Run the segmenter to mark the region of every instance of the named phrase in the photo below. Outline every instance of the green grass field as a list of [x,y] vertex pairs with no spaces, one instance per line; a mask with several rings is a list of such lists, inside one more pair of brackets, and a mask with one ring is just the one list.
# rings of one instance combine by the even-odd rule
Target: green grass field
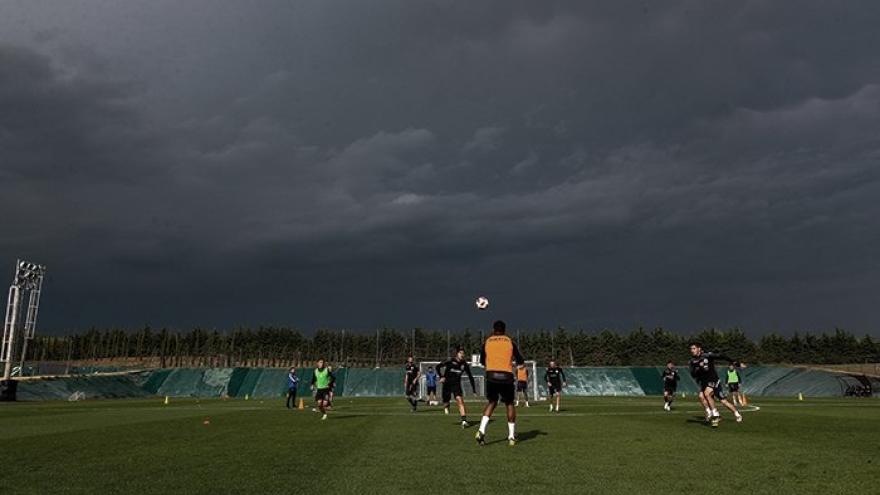
[[[880,493],[880,401],[870,399],[834,400],[755,400],[761,410],[746,412],[744,423],[736,424],[728,413],[718,429],[704,426],[696,399],[678,400],[675,412],[663,412],[661,398],[565,398],[561,414],[549,414],[544,404],[520,411],[518,430],[521,441],[515,448],[505,444],[506,424],[500,415],[488,428],[488,446],[478,447],[473,438],[476,428],[460,429],[457,415],[444,416],[439,408],[423,408],[416,414],[409,413],[404,399],[338,399],[327,422],[311,411],[287,411],[279,401],[173,399],[166,407],[161,399],[0,404],[0,459],[5,467],[0,478],[1,493],[176,493],[199,494],[248,493],[471,493],[586,493],[605,494],[682,493],[863,494]],[[469,420],[478,421],[480,404],[470,404]]]

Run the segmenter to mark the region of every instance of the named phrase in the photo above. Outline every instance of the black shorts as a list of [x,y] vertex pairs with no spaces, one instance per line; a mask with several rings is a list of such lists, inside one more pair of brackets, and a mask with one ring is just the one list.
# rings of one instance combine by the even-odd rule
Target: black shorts
[[553,396],[557,394],[561,394],[561,390],[562,388],[561,383],[553,383],[551,382],[548,389],[549,396]]
[[516,386],[516,390],[519,392],[526,392],[528,387],[528,382],[526,381],[517,381]]
[[315,399],[317,401],[325,401],[329,400],[330,390],[329,388],[324,388],[322,389],[318,389],[316,390]]
[[708,388],[713,388],[713,398],[720,400],[724,400],[727,398],[719,379],[712,381],[701,381],[700,384],[701,388],[701,392]]
[[729,392],[733,393],[734,392],[739,392],[740,387],[740,383],[728,383],[728,388]]
[[435,394],[436,394],[437,387],[435,386],[427,386],[426,392],[428,395]]
[[489,401],[497,403],[499,400],[505,404],[508,405],[513,403],[515,399],[515,386],[513,382],[500,382],[486,381],[486,396]]
[[664,393],[674,395],[676,391],[676,387],[672,387],[666,386],[664,388]]
[[449,403],[452,397],[463,397],[463,391],[461,383],[452,383],[444,382],[442,389],[442,403]]
[[406,395],[409,396],[413,397],[417,397],[419,394],[418,388],[419,388],[417,383],[411,383],[407,385],[406,390]]

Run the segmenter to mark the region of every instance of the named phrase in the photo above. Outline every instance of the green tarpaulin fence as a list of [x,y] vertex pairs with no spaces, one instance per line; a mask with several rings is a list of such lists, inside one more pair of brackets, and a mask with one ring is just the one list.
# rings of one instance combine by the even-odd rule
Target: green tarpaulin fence
[[[645,394],[631,368],[614,368],[610,367],[600,368],[564,368],[567,384],[563,394],[578,396],[640,396]],[[548,393],[546,383],[543,379],[546,368],[540,367],[536,370],[539,378],[539,394],[545,397]]]
[[24,380],[19,382],[17,396],[19,400],[55,400],[86,399],[130,398],[147,397],[156,395],[144,387],[146,376],[137,374],[126,374],[124,375],[102,376],[78,376]]
[[[187,397],[280,398],[285,396],[287,389],[287,369],[263,368],[181,368],[136,372],[114,375],[91,375],[21,380],[18,387],[19,400],[69,399],[75,394],[85,398],[113,398],[158,396]],[[743,389],[749,396],[796,396],[800,393],[810,397],[826,397],[843,396],[848,384],[859,382],[847,375],[802,368],[758,366],[746,368],[742,375]],[[637,396],[662,394],[661,367],[583,367],[565,369],[567,384],[564,394],[575,396]],[[403,392],[403,367],[367,369],[359,368],[334,370],[337,378],[335,391],[338,396],[361,397],[401,396]],[[691,395],[698,391],[686,368],[677,368],[681,377],[677,392]],[[301,368],[297,370],[300,378],[299,396],[308,397],[312,368]],[[539,394],[546,397],[547,389],[543,379],[545,368],[537,368]],[[474,375],[483,375],[481,368],[474,368]],[[723,377],[723,367],[718,370]]]

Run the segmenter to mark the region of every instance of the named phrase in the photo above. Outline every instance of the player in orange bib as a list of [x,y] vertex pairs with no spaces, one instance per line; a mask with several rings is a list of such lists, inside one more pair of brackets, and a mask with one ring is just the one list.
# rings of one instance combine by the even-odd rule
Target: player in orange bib
[[523,366],[524,360],[511,338],[506,335],[506,324],[500,320],[493,323],[493,333],[485,342],[481,351],[480,362],[485,367],[486,395],[488,402],[484,410],[479,429],[475,437],[478,445],[485,445],[485,439],[486,429],[492,414],[498,403],[499,399],[505,404],[508,424],[508,444],[513,447],[516,443],[515,429],[516,421],[516,410],[514,405],[515,391],[514,383],[515,379],[512,363]]

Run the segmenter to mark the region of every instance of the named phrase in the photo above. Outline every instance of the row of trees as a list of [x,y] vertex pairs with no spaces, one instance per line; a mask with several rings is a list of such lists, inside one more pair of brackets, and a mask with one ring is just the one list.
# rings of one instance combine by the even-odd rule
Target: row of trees
[[[136,331],[117,329],[92,329],[85,333],[63,336],[37,336],[27,350],[27,361],[117,361],[138,362],[154,366],[283,366],[311,363],[321,357],[339,365],[356,366],[397,366],[410,354],[418,360],[436,360],[447,357],[449,348],[460,346],[469,354],[478,352],[485,331],[473,330],[455,332],[418,329],[403,331],[387,328],[368,333],[339,330],[319,330],[309,337],[295,329],[279,327],[242,328],[226,332],[196,328],[185,332],[166,329],[156,330],[147,327]],[[565,366],[591,366],[659,365],[671,360],[683,364],[689,357],[686,345],[692,340],[699,340],[707,349],[723,351],[746,363],[792,363],[835,364],[880,362],[880,345],[869,336],[859,337],[841,329],[819,335],[794,333],[790,338],[770,333],[755,341],[747,338],[741,330],[707,330],[687,337],[661,328],[649,331],[639,328],[625,335],[608,330],[597,332],[558,330],[516,331],[512,333],[526,359],[536,360],[540,366],[554,358]]]

